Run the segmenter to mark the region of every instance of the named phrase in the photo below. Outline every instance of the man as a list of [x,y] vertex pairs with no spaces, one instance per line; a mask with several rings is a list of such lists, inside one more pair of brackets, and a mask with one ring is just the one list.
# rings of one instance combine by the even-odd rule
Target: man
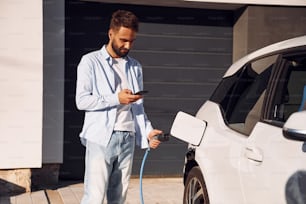
[[120,10],[113,13],[108,34],[109,40],[108,44],[103,46],[101,50],[95,51],[83,56],[78,66],[76,94],[76,102],[78,109],[85,110],[85,117],[82,131],[80,135],[82,143],[86,146],[84,187],[84,195],[82,199],[82,204],[102,204],[106,193],[108,204],[121,204],[125,201],[132,165],[135,142],[142,148],[157,148],[160,142],[152,137],[162,133],[162,130],[153,129],[144,111],[142,96],[134,93],[143,90],[143,83],[142,68],[139,62],[128,56],[130,50],[136,37],[136,33],[138,30],[138,19],[134,14],[128,11]]

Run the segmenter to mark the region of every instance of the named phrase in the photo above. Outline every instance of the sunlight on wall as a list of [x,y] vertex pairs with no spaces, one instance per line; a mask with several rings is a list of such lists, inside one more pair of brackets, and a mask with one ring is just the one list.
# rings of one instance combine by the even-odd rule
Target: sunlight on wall
[[0,91],[1,95],[0,106],[0,169],[15,168],[40,167],[42,154],[41,148],[42,142],[42,110],[43,72],[42,31],[42,1],[38,0],[27,1],[25,0],[14,1],[6,0],[1,0],[0,5],[0,25],[1,29],[0,38]]

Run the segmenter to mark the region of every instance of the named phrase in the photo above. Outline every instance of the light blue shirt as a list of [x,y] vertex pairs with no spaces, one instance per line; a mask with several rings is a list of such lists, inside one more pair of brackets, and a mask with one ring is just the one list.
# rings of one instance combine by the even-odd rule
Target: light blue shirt
[[[101,50],[95,51],[87,54],[83,56],[78,66],[77,73],[76,98],[76,105],[79,110],[85,110],[85,115],[83,127],[80,136],[83,144],[86,144],[86,140],[105,146],[109,143],[114,127],[116,119],[117,107],[120,104],[115,85],[115,74],[112,66],[113,62],[112,58],[108,53],[104,45]],[[144,111],[143,103],[143,99],[140,99],[132,104],[131,111],[132,111],[135,123],[136,139],[136,144],[144,148],[148,148],[148,142],[147,137],[149,133],[153,128]],[[126,70],[127,78],[131,91],[135,93],[143,89],[143,79],[142,68],[139,62],[128,56],[126,58]]]

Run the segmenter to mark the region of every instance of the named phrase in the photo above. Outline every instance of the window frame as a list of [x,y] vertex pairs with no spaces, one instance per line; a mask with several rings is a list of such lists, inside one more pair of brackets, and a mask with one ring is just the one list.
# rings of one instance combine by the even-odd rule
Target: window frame
[[276,56],[276,58],[273,66],[271,72],[270,77],[267,83],[266,92],[264,96],[263,102],[259,119],[260,122],[263,122],[266,108],[266,101],[267,101],[269,97],[267,96],[270,92],[271,86],[271,81],[273,81],[276,74],[275,72],[276,72],[280,57],[280,53],[274,52],[276,53],[272,53],[255,58],[251,60],[246,63],[232,75],[224,78],[222,80],[211,96],[210,100],[218,104],[222,114],[224,122],[229,128],[244,135],[248,137],[251,134],[247,134],[244,132],[232,127],[229,123],[227,119],[227,115],[226,115],[228,110],[224,110],[223,107],[218,100],[220,100],[220,95],[223,95],[225,99],[225,97],[229,97],[226,107],[227,109],[231,101],[231,99],[228,93],[224,91],[220,93],[219,94],[219,90],[224,83],[224,81],[232,77],[232,78],[236,78],[231,92],[234,93],[239,83],[238,81],[240,81],[243,74],[246,70],[249,65],[257,61],[267,58],[271,57]]
[[286,121],[273,120],[274,108],[276,104],[276,97],[277,97],[279,93],[277,92],[279,84],[282,83],[288,83],[288,81],[284,81],[281,79],[284,79],[284,75],[287,74],[288,64],[289,59],[295,58],[302,55],[306,56],[306,46],[302,46],[304,47],[297,47],[299,48],[289,50],[280,54],[278,61],[278,64],[275,70],[276,71],[273,77],[274,80],[272,81],[270,85],[270,89],[268,95],[267,102],[264,108],[263,120],[262,121],[271,125],[282,128]]
[[[227,95],[224,90],[223,92],[218,89],[224,84],[224,80],[233,77],[239,72],[243,72],[246,67],[246,65],[258,60],[275,55],[278,55],[269,80],[264,98],[263,105],[261,110],[259,122],[267,123],[276,127],[283,127],[284,122],[274,121],[270,119],[269,114],[271,114],[272,107],[274,102],[274,98],[276,94],[277,88],[281,75],[284,71],[285,65],[284,57],[302,55],[304,52],[306,56],[306,46],[301,46],[299,47],[295,47],[277,51],[269,53],[253,59],[244,64],[241,68],[237,70],[237,72],[230,76],[223,78],[211,96],[209,100],[218,104],[225,124],[231,129],[244,135],[249,137],[249,135],[235,129],[234,129],[228,125],[226,114],[219,100],[221,95]],[[239,78],[235,80],[239,80]]]

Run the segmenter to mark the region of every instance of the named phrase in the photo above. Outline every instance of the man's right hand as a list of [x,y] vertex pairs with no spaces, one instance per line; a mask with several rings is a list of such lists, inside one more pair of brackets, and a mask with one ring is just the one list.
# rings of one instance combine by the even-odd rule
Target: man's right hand
[[140,95],[134,95],[132,91],[128,89],[124,89],[122,90],[118,93],[118,95],[120,104],[122,104],[126,105],[134,102],[142,98],[142,96]]
[[149,134],[147,138],[148,138],[149,142],[149,144],[150,148],[155,149],[158,147],[161,142],[157,139],[154,139],[154,135],[155,136],[159,134],[160,134],[164,133],[162,131],[157,129],[153,129]]

